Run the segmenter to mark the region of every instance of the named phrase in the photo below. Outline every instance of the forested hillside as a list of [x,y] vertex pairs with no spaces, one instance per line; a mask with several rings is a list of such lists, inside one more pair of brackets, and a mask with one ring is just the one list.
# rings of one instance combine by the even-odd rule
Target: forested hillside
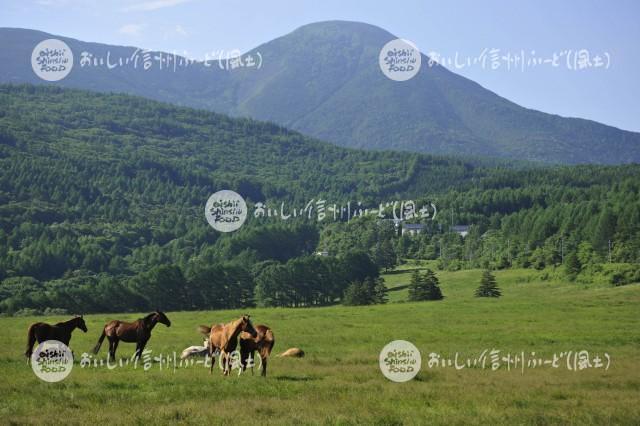
[[[394,152],[368,152],[341,148],[306,137],[273,124],[225,116],[124,95],[101,94],[50,87],[0,86],[0,312],[10,313],[42,312],[51,309],[77,312],[238,307],[255,304],[309,306],[336,302],[349,283],[378,276],[378,270],[407,257],[438,259],[448,269],[477,265],[504,268],[515,264],[540,268],[572,262],[575,274],[609,260],[631,264],[640,260],[640,166],[512,167],[505,164]],[[425,220],[425,232],[418,237],[398,236],[390,222],[379,222],[370,217],[339,223],[328,217],[322,222],[303,218],[259,220],[251,216],[241,230],[229,235],[219,234],[206,223],[203,206],[210,194],[220,189],[233,189],[245,197],[252,208],[259,201],[278,209],[282,203],[303,206],[311,200],[325,199],[327,204],[352,202],[373,208],[382,202],[413,199],[419,203],[432,202],[439,208],[435,221]],[[448,231],[451,224],[472,225],[466,239]],[[613,280],[628,282],[635,270],[624,270]],[[316,250],[328,250],[329,256],[313,256]]]

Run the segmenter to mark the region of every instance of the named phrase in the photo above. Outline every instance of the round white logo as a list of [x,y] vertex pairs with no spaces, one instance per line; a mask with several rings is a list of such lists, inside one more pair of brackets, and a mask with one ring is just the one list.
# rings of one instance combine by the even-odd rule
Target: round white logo
[[31,363],[34,373],[41,379],[47,382],[57,382],[62,380],[69,375],[73,367],[73,356],[71,351],[68,346],[61,342],[56,340],[48,340],[39,344],[31,357]]
[[57,81],[66,77],[70,72],[73,66],[73,52],[65,42],[57,39],[48,39],[39,43],[33,50],[31,58],[32,69],[37,76],[46,81]]
[[405,382],[415,378],[421,367],[421,356],[419,351],[416,346],[409,342],[404,340],[395,340],[386,345],[379,354],[379,366],[384,376],[390,380],[396,382]]
[[205,209],[205,215],[208,222],[213,228],[221,232],[231,232],[240,228],[246,220],[247,212],[247,206],[244,199],[236,192],[229,190],[222,190],[211,195],[206,204]]
[[421,65],[421,55],[419,49],[412,42],[402,39],[396,39],[387,43],[381,50],[379,56],[379,66],[385,76],[395,81],[405,81],[414,77],[420,69]]

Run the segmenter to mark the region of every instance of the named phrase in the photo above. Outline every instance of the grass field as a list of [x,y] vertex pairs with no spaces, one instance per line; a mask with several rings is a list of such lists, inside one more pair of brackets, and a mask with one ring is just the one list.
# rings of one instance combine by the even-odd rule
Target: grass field
[[[295,345],[306,351],[305,359],[271,358],[268,378],[248,375],[223,377],[216,368],[213,377],[201,366],[160,370],[157,363],[148,371],[130,366],[116,369],[75,367],[68,378],[58,383],[45,383],[36,377],[23,360],[27,326],[36,318],[0,318],[0,374],[0,421],[4,424],[36,423],[67,424],[160,424],[167,423],[250,424],[557,424],[640,424],[640,284],[613,287],[541,282],[533,271],[511,270],[495,274],[504,296],[497,300],[477,299],[472,296],[482,271],[443,272],[438,274],[445,299],[439,302],[405,303],[410,270],[420,266],[408,265],[387,275],[391,303],[383,306],[300,309],[251,309],[254,322],[272,326],[276,336],[275,354]],[[452,359],[457,351],[462,359],[477,357],[484,350],[499,349],[503,355],[535,352],[546,359],[563,351],[587,349],[591,354],[607,352],[611,358],[611,368],[569,371],[563,363],[557,370],[549,366],[514,370],[483,368],[429,368],[427,364],[430,351]],[[179,353],[185,347],[203,342],[194,327],[199,324],[227,321],[238,317],[241,311],[171,312],[172,328],[158,325],[148,346],[154,355]],[[379,371],[378,358],[381,348],[396,338],[412,341],[422,352],[422,370],[414,380],[404,383],[389,382]],[[141,315],[86,315],[89,333],[75,332],[70,345],[77,356],[94,346],[104,323],[111,318],[134,319]],[[120,344],[118,356],[129,357],[135,348],[132,344]],[[69,318],[45,318],[49,323]],[[105,357],[106,348],[104,344],[100,356]]]

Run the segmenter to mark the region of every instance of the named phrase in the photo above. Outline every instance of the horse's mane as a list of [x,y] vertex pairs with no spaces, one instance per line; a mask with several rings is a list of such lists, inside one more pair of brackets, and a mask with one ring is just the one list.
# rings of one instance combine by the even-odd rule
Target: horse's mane
[[152,312],[154,313],[151,313],[142,318],[138,319],[146,323],[147,322],[154,316],[156,315],[156,312]]
[[80,316],[75,316],[69,320],[66,321],[62,321],[54,324],[54,326],[60,326],[67,325],[75,321],[77,321]]

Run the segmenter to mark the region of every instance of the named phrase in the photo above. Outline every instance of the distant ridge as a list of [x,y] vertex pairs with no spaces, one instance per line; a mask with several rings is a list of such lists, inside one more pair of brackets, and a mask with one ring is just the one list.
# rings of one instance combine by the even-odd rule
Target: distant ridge
[[[485,156],[568,164],[586,163],[615,164],[640,162],[640,133],[625,131],[589,120],[561,117],[521,107],[440,66],[424,67],[412,80],[399,83],[386,78],[378,67],[378,55],[382,46],[396,36],[373,25],[342,21],[330,21],[306,25],[288,34],[258,46],[249,53],[260,53],[264,60],[261,69],[245,68],[228,71],[219,69],[214,61],[209,68],[198,62],[177,72],[126,68],[79,68],[79,52],[88,51],[96,55],[130,56],[137,48],[89,43],[32,30],[7,28],[0,29],[0,82],[50,84],[106,92],[123,92],[183,105],[207,109],[236,116],[244,116],[270,121],[341,146],[371,149],[392,149],[450,155]],[[46,38],[58,38],[65,41],[75,53],[75,68],[67,78],[55,83],[48,83],[38,78],[31,69],[30,58],[34,45]]]

